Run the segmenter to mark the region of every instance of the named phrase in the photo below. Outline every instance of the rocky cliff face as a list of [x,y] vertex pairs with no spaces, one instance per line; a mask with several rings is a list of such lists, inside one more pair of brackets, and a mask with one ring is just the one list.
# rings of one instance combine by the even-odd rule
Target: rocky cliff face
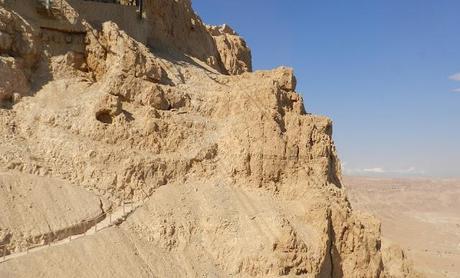
[[194,12],[191,6],[191,1],[187,0],[170,1],[168,0],[154,0],[145,2],[146,19],[151,22],[151,40],[152,44],[160,48],[169,48],[173,47],[182,52],[204,61],[209,65],[220,72],[228,74],[239,74],[247,71],[251,71],[251,56],[249,48],[246,45],[245,41],[230,28],[222,28],[206,26],[198,16]]
[[5,9],[0,9],[0,52],[3,56],[0,56],[0,105],[4,107],[9,106],[19,101],[21,97],[29,94],[30,90],[28,80],[31,68],[37,61],[40,49],[37,38],[38,31],[13,12]]
[[223,65],[228,73],[232,75],[236,75],[252,71],[252,61],[251,52],[245,41],[230,27],[225,24],[221,26],[206,26],[208,30],[214,39],[218,51]]
[[[121,225],[57,249],[52,248],[0,264],[0,277],[31,277],[30,268],[47,276],[73,277],[77,272],[86,277],[111,277],[111,272],[136,277],[185,277],[210,276],[273,277],[287,275],[309,277],[393,277],[385,266],[403,264],[405,271],[400,277],[413,275],[403,259],[391,260],[391,256],[382,257],[379,222],[353,212],[342,187],[340,168],[332,138],[332,123],[328,118],[311,115],[305,111],[302,99],[295,91],[296,81],[292,69],[286,68],[251,73],[250,50],[231,28],[205,26],[192,10],[190,1],[146,1],[146,21],[151,24],[147,45],[138,42],[113,21],[103,23],[98,27],[75,10],[78,1],[65,1],[64,10],[54,8],[52,17],[27,10],[4,4],[0,9],[1,58],[0,96],[7,109],[0,109],[0,166],[4,172],[32,176],[70,183],[95,195],[95,201],[116,207],[123,200],[146,200],[145,204]],[[0,231],[8,231],[8,253],[23,248],[32,236],[11,228],[5,219],[18,212],[8,205],[0,214]],[[81,214],[56,210],[43,213],[43,221],[55,221],[46,216],[60,214],[63,218],[82,219]],[[48,28],[50,19],[57,24],[62,20],[71,27],[57,30]],[[6,193],[19,203],[21,199],[14,190]],[[35,224],[25,217],[18,225],[29,226]],[[52,265],[44,263],[57,256],[61,259]],[[108,254],[117,254],[117,264],[108,258]],[[0,180],[7,188],[9,180]],[[55,198],[69,198],[65,193]]]

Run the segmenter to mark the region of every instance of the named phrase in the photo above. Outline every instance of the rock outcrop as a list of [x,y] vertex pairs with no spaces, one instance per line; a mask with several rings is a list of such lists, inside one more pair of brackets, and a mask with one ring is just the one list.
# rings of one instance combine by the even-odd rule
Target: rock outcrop
[[[117,18],[98,26],[84,20],[85,14],[71,13],[76,19],[65,24],[75,24],[75,29],[50,30],[40,27],[41,20],[31,20],[23,31],[30,37],[69,38],[33,41],[47,51],[32,52],[35,60],[28,62],[27,51],[19,55],[30,68],[30,80],[41,81],[32,94],[6,110],[0,109],[0,133],[4,139],[0,144],[0,168],[11,172],[62,179],[76,187],[84,188],[115,206],[123,200],[147,200],[145,204],[123,224],[55,251],[50,250],[0,264],[0,276],[28,277],[32,273],[19,266],[24,265],[48,276],[73,276],[77,271],[88,277],[109,277],[113,266],[112,259],[104,259],[108,253],[118,255],[117,273],[140,277],[164,276],[173,277],[219,276],[272,277],[287,275],[309,277],[387,277],[386,260],[382,260],[379,223],[353,212],[342,187],[340,165],[332,138],[332,120],[306,113],[301,95],[295,92],[296,80],[292,69],[282,67],[274,70],[251,72],[250,51],[243,40],[228,27],[206,27],[192,10],[190,1],[145,0],[145,20],[152,23],[148,46],[137,41],[117,23]],[[51,266],[43,263],[58,255],[60,259]],[[8,7],[0,7],[2,14],[14,14]],[[10,228],[1,220],[0,233]],[[15,59],[16,54],[4,52],[8,59]],[[2,82],[5,91],[12,90],[6,82]],[[72,10],[73,0],[63,6]],[[24,226],[33,225],[24,217]],[[28,18],[43,17],[29,13]],[[5,39],[4,46],[14,45]],[[32,30],[41,30],[37,37]],[[9,217],[3,211],[0,217]],[[8,82],[13,77],[5,75]]]
[[228,73],[232,75],[236,75],[252,71],[252,62],[251,51],[247,45],[244,39],[237,34],[234,30],[225,24],[221,26],[207,26],[208,30],[214,39],[218,51],[222,62],[225,69]]
[[20,98],[29,94],[29,82],[28,78],[30,74],[31,69],[36,63],[39,55],[40,49],[37,38],[38,31],[30,25],[19,16],[13,12],[5,9],[0,9],[0,106],[6,107],[18,102]]
[[413,271],[413,266],[407,258],[405,253],[399,246],[395,245],[385,246],[382,252],[382,257],[385,267],[386,265],[385,272],[386,277],[406,277],[411,278],[424,277],[419,273]]
[[25,75],[21,61],[13,58],[14,57],[0,57],[0,105],[4,107],[9,107],[7,106],[18,102],[22,96],[28,95],[29,91],[29,84],[26,76]]
[[16,13],[5,9],[0,9],[0,52],[2,55],[6,55],[14,57],[21,58],[27,68],[32,67],[37,61],[40,51],[40,46],[38,42],[38,28],[27,22]]
[[152,21],[152,37],[151,42],[154,47],[165,48],[169,48],[173,47],[185,53],[195,57],[205,62],[212,67],[222,73],[235,75],[252,70],[251,59],[251,53],[244,40],[226,25],[222,27],[206,26],[198,16],[194,12],[191,6],[191,1],[187,0],[172,1],[164,0],[154,0],[152,1],[146,1],[145,10],[147,20]]

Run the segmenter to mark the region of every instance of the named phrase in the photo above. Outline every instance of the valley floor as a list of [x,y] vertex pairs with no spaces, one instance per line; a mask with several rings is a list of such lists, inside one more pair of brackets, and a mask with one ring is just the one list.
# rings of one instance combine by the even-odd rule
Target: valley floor
[[408,256],[413,260],[415,269],[426,274],[427,277],[460,277],[460,179],[424,179],[420,178],[400,179],[365,177],[344,177],[344,182],[353,208],[363,212],[371,213],[382,221],[382,233],[385,241],[395,243],[407,250]]

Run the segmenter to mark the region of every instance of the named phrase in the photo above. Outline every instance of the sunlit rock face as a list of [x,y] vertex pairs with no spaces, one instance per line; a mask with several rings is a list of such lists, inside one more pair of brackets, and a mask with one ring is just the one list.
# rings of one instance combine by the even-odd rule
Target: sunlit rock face
[[[0,7],[0,73],[0,98],[12,102],[8,109],[0,109],[0,170],[15,177],[0,180],[7,201],[0,203],[0,239],[12,254],[38,242],[45,231],[31,228],[49,226],[56,238],[60,238],[65,228],[115,208],[127,201],[146,202],[121,224],[73,242],[26,255],[0,264],[0,277],[30,277],[32,272],[51,277],[110,277],[114,273],[123,277],[192,277],[203,276],[274,277],[287,275],[309,277],[386,277],[388,257],[382,262],[379,222],[353,212],[343,190],[339,162],[332,138],[332,122],[327,118],[306,113],[301,95],[295,92],[296,80],[292,69],[283,67],[272,70],[252,72],[250,51],[243,39],[227,26],[215,27],[204,25],[192,9],[190,1],[146,0],[142,21],[132,6],[66,0],[46,11],[27,2]],[[111,21],[95,22],[88,7],[106,5],[113,13]],[[138,26],[143,31],[144,42],[138,41],[130,30]],[[36,186],[28,194],[29,180],[45,186]],[[47,190],[52,190],[52,198],[39,197],[47,195]],[[23,215],[40,215],[32,219]],[[14,215],[16,221],[5,221]],[[49,24],[62,27],[52,29]]]

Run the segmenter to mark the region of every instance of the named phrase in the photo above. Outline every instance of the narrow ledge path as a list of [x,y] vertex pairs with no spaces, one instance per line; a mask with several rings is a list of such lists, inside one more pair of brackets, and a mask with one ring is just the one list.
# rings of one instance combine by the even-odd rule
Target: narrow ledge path
[[53,247],[67,244],[75,240],[83,238],[87,236],[94,235],[99,232],[115,225],[118,225],[125,221],[130,214],[131,214],[145,202],[142,201],[134,203],[127,203],[119,207],[111,212],[106,212],[98,218],[105,216],[104,219],[99,222],[95,222],[95,224],[89,227],[85,232],[67,237],[63,239],[27,249],[26,251],[17,252],[6,255],[6,246],[0,246],[0,264],[8,261],[14,259],[49,248]]

